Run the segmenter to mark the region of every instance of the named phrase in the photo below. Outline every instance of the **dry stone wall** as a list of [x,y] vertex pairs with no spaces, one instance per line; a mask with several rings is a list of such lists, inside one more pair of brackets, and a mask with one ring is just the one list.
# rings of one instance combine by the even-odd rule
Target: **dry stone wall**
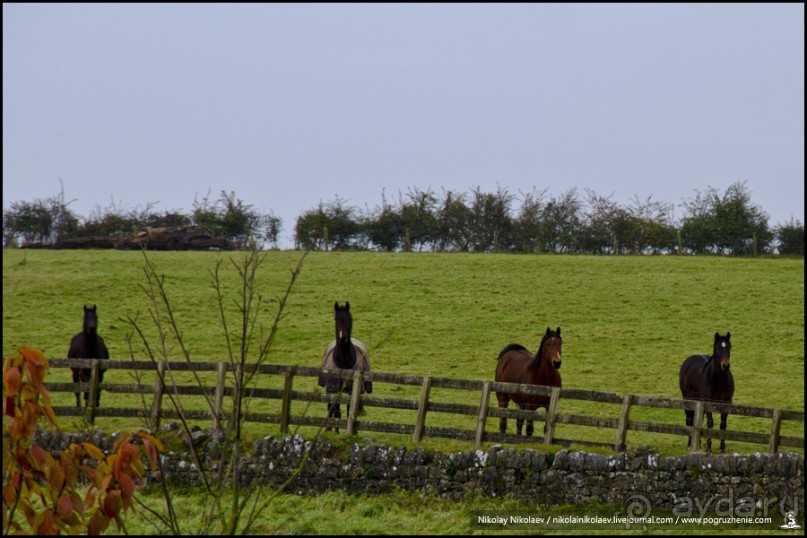
[[[533,449],[494,445],[485,450],[473,449],[456,452],[440,452],[375,444],[368,440],[362,443],[337,440],[306,440],[300,436],[265,437],[254,443],[253,453],[244,457],[240,464],[242,483],[278,486],[293,475],[307,451],[308,460],[286,490],[298,494],[317,494],[333,490],[341,490],[372,495],[401,490],[431,493],[449,499],[463,499],[469,492],[494,497],[510,496],[541,506],[590,504],[623,505],[633,499],[642,499],[649,507],[676,510],[688,502],[701,506],[720,501],[740,508],[753,506],[772,511],[804,511],[804,457],[791,453],[661,456],[649,450],[634,450],[612,456],[564,449],[553,454]],[[165,479],[176,486],[197,487],[199,480],[185,440],[174,423],[162,427],[160,435],[166,441],[167,451],[161,456]],[[73,442],[89,440],[105,450],[111,450],[116,435],[107,436],[100,431],[88,436],[38,430],[36,443],[56,453]],[[200,431],[191,434],[213,469],[220,450],[223,433],[216,430]],[[150,480],[161,480],[160,475],[153,473]]]

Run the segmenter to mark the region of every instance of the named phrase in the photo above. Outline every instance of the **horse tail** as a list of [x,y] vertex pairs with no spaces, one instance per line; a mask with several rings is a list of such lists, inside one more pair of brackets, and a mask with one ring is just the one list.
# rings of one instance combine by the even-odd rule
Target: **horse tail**
[[525,347],[519,344],[511,343],[506,346],[499,354],[497,359],[501,359],[505,354],[511,351],[528,351]]

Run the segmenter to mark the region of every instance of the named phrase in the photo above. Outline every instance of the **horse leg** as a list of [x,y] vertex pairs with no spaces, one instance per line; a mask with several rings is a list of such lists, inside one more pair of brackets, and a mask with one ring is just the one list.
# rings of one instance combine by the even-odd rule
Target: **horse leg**
[[[89,383],[91,380],[91,369],[85,369],[83,368],[78,370],[78,375],[80,382],[85,383]],[[89,401],[89,391],[83,392],[84,404],[84,408],[88,407]],[[77,407],[80,407],[79,398],[77,392]]]
[[[333,417],[336,419],[341,419],[341,410],[340,405],[339,403],[335,403],[334,405],[333,403],[334,408],[334,412]],[[339,428],[337,427],[336,426],[335,430],[338,435],[339,432]]]
[[[727,425],[727,417],[728,413],[721,413],[720,430],[725,432]],[[720,449],[721,453],[725,453],[725,439],[721,438],[720,443]]]
[[[76,368],[71,368],[73,383],[79,383],[81,378],[79,370]],[[76,391],[75,393],[76,401],[76,406],[77,408],[81,407],[80,402],[80,392]]]
[[[100,385],[96,393],[94,405],[96,406],[94,407],[100,407],[100,390],[101,392]],[[98,383],[99,385],[103,382],[104,371],[103,369],[99,369],[98,374]]]
[[[338,419],[342,417],[341,416],[340,405],[337,403],[328,403],[328,418],[334,418]],[[339,429],[335,428],[327,427],[325,431],[329,431],[335,429],[336,433],[339,433]]]
[[[522,430],[524,422],[524,419],[520,417],[516,419],[516,425],[517,435],[522,435]],[[518,404],[519,409],[523,410],[526,408],[522,404]]]
[[[526,436],[532,436],[534,432],[534,423],[532,418],[526,419]],[[524,409],[528,411],[535,411],[536,406],[530,405],[525,405]]]
[[[89,407],[89,402],[90,392],[88,391],[83,393],[84,397],[84,406],[85,408]],[[86,368],[84,377],[84,381],[88,383],[91,381],[91,370]]]
[[[691,428],[694,423],[694,411],[690,410],[685,410],[686,418],[686,426]],[[693,448],[698,448],[696,447],[691,447],[693,438],[691,432],[688,437],[687,445],[688,449]]]
[[[713,428],[714,424],[713,416],[711,412],[707,412],[707,426],[710,430]],[[706,453],[711,453],[712,440],[711,437],[707,437],[706,448]]]
[[[509,398],[505,395],[501,395],[503,396],[498,396],[498,407],[503,409],[507,409],[509,402]],[[506,433],[507,423],[507,418],[503,416],[500,419],[500,433]]]

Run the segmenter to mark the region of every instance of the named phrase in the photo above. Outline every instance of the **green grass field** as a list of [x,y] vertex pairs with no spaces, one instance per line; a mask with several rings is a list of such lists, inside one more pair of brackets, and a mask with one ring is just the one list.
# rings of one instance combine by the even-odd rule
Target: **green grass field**
[[[547,326],[561,327],[564,339],[563,384],[568,388],[680,398],[677,381],[678,367],[689,354],[710,353],[714,332],[732,332],[732,370],[736,380],[735,404],[804,410],[804,261],[792,259],[744,259],[705,257],[602,257],[400,253],[309,253],[289,299],[269,361],[274,364],[318,366],[324,349],[333,335],[333,302],[351,301],[355,336],[370,345],[374,371],[492,381],[499,350],[512,341],[535,351]],[[137,318],[151,338],[156,338],[145,293],[144,258],[140,252],[3,250],[3,355],[15,352],[19,344],[30,344],[53,358],[65,357],[71,336],[81,329],[82,304],[98,304],[101,333],[113,358],[129,359],[127,317]],[[367,500],[337,492],[317,498],[281,497],[260,532],[301,533],[467,533],[470,509],[521,509],[517,501],[482,499],[458,504],[404,493]],[[232,298],[239,282],[228,259],[241,260],[244,253],[154,252],[148,255],[165,277],[168,293],[193,361],[224,361],[226,352],[210,272],[222,258],[228,316],[236,318]],[[269,252],[257,278],[263,298],[263,326],[268,329],[301,252]],[[631,432],[627,444],[651,446],[662,453],[683,454],[685,442],[683,438]],[[561,400],[560,412],[619,417],[619,407]],[[558,425],[557,437],[613,441],[614,431]],[[644,409],[631,412],[631,419],[684,424],[683,412]],[[427,425],[474,428],[475,418],[435,413],[428,415]],[[477,405],[479,394],[436,388],[431,399]],[[367,420],[414,422],[414,412],[369,408]],[[375,383],[374,397],[416,398],[419,390]],[[731,416],[728,426],[767,434],[768,421]],[[408,436],[359,432],[359,437],[382,443],[412,446]],[[426,449],[459,450],[470,448],[465,441],[425,439]],[[100,418],[96,426],[107,431],[131,425],[123,419]],[[178,492],[177,502],[194,518],[193,493]],[[250,425],[249,438],[277,433],[277,427]],[[277,403],[252,401],[250,411],[277,412]],[[108,371],[105,382],[132,383],[123,371]],[[790,422],[783,426],[782,434],[803,436],[803,424]],[[729,451],[760,451],[764,446],[729,443]],[[54,394],[55,405],[73,405],[73,394]],[[67,370],[52,370],[51,381],[70,380]],[[133,520],[128,532],[154,532]],[[278,379],[261,379],[260,386],[281,386]],[[169,354],[180,360],[178,346],[169,343]],[[324,405],[312,407],[308,413],[325,415]],[[488,431],[498,431],[498,420],[488,419]],[[74,421],[63,420],[65,431],[79,426]],[[136,357],[145,358],[137,342]]]
[[[269,362],[279,364],[318,366],[324,349],[333,335],[333,303],[351,301],[355,336],[370,346],[374,371],[492,381],[499,350],[514,341],[535,351],[547,326],[561,327],[564,340],[563,387],[680,398],[677,377],[680,364],[689,354],[710,353],[714,332],[732,332],[736,404],[797,410],[804,409],[804,263],[802,259],[750,259],[707,257],[621,257],[395,253],[309,253],[292,291]],[[49,357],[65,357],[71,336],[81,329],[82,304],[98,304],[101,333],[113,358],[129,358],[127,316],[136,319],[156,339],[145,292],[144,259],[141,252],[4,250],[3,255],[3,355],[7,355],[24,343],[39,348]],[[225,360],[226,350],[210,273],[220,258],[231,330],[236,317],[233,299],[239,280],[229,260],[242,260],[244,253],[184,252],[153,252],[148,255],[166,279],[166,287],[191,357],[199,362]],[[258,274],[258,288],[263,297],[263,326],[268,329],[301,252],[269,252]],[[628,444],[652,446],[666,453],[683,453],[685,442],[677,437],[630,432]],[[618,406],[562,400],[560,411],[618,418]],[[560,424],[557,437],[613,441],[613,431]],[[683,412],[645,409],[631,412],[631,420],[649,420],[683,424]],[[426,424],[473,429],[475,418],[433,413]],[[446,389],[434,389],[432,399],[478,405],[478,394]],[[377,384],[373,396],[415,399],[420,389]],[[371,408],[367,419],[414,422],[414,412]],[[728,423],[745,431],[769,432],[769,421],[733,416]],[[407,442],[405,436],[367,434],[380,442]],[[783,435],[801,435],[802,424],[785,422]],[[113,372],[104,381],[130,383],[124,372]],[[251,410],[276,413],[275,406],[257,402]],[[101,419],[100,429],[116,428],[120,419]],[[73,394],[58,394],[57,405],[71,405]],[[69,380],[69,371],[54,369],[53,380]],[[755,451],[765,447],[735,444],[732,450]],[[488,419],[488,431],[498,431],[498,419]],[[279,386],[279,380],[261,380],[262,386]],[[179,349],[174,345],[168,354],[180,361]],[[435,448],[453,442],[433,439]],[[264,427],[253,435],[273,434]]]

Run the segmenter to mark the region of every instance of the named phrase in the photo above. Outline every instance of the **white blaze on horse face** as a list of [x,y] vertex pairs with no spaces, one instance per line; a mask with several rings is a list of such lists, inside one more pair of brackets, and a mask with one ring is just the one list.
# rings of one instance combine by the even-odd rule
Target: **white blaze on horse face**
[[[560,350],[558,350],[556,354],[556,358],[551,362],[556,365],[560,365],[562,361],[562,355]],[[555,366],[558,367],[560,366]]]

